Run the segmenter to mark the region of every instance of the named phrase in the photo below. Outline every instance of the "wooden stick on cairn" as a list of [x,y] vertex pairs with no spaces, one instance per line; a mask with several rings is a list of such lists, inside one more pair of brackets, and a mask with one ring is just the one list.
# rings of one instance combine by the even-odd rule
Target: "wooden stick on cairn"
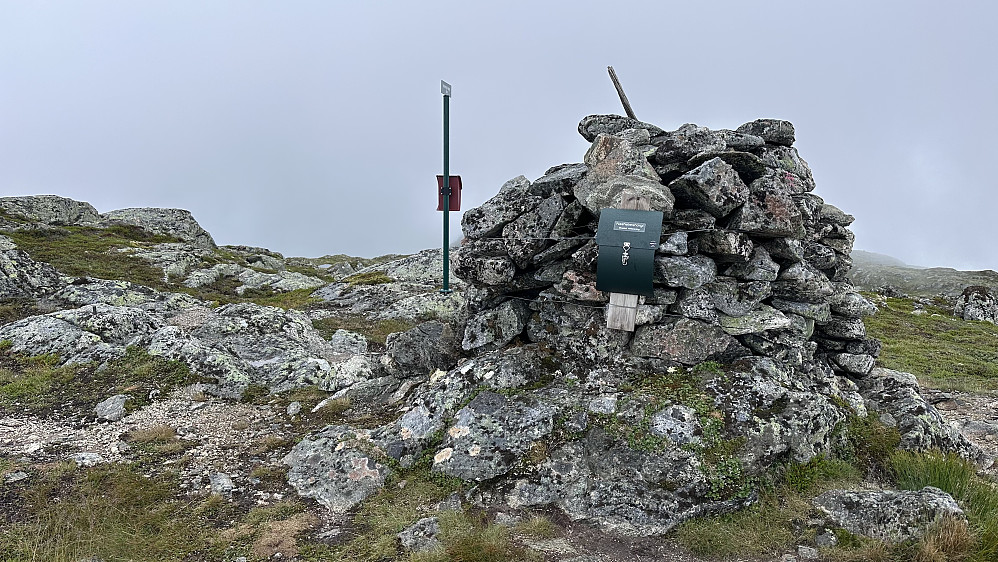
[[608,66],[608,72],[620,99],[626,113],[629,118],[636,119],[635,115],[625,94],[616,74],[612,66]]

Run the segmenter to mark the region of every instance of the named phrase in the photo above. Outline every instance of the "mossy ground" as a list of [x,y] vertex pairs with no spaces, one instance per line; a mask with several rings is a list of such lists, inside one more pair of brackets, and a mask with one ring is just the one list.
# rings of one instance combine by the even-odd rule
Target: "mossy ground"
[[126,404],[126,409],[136,409],[151,402],[150,393],[157,391],[164,395],[177,387],[201,381],[199,377],[193,375],[184,363],[153,356],[138,348],[128,347],[124,356],[109,362],[101,369],[91,364],[59,366],[59,358],[52,355],[30,357],[12,352],[8,342],[0,342],[0,413],[5,415],[25,413],[47,416],[57,412],[61,415],[91,415],[95,404],[115,394],[127,394],[132,397]]
[[[264,289],[249,289],[240,295],[235,291],[241,284],[236,278],[223,276],[213,283],[202,287],[190,288],[182,285],[175,279],[164,279],[163,271],[138,258],[115,250],[132,247],[149,247],[159,243],[180,241],[172,237],[154,234],[135,226],[120,225],[107,228],[69,227],[3,232],[36,261],[49,263],[59,271],[69,275],[128,281],[162,291],[182,292],[217,305],[240,302],[249,302],[288,309],[304,309],[320,301],[310,295],[315,291],[310,289],[281,292]],[[0,303],[0,321],[9,322],[37,313],[27,301],[10,300]],[[201,266],[206,267],[222,263],[233,263],[267,272],[271,271],[255,267],[238,254],[224,248],[217,248],[214,255],[205,259]],[[332,282],[332,277],[317,270],[306,273]]]
[[376,348],[383,348],[388,335],[409,330],[415,326],[414,322],[399,319],[377,320],[373,321],[362,315],[340,314],[339,315],[312,321],[313,327],[317,330],[328,340],[337,330],[342,329],[359,333],[365,337]]

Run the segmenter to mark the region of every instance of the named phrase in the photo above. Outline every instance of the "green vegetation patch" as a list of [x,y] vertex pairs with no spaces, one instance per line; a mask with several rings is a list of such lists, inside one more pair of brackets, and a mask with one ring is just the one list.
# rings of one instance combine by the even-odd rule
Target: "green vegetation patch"
[[983,321],[965,321],[952,315],[948,309],[932,305],[924,306],[922,314],[914,314],[915,307],[913,299],[885,298],[866,293],[866,297],[877,302],[880,310],[876,315],[864,319],[868,335],[880,340],[884,345],[878,361],[881,366],[914,374],[922,386],[944,389],[977,391],[998,389],[998,326]]
[[378,346],[384,346],[388,335],[394,333],[406,331],[414,327],[415,323],[406,320],[398,319],[372,320],[360,315],[345,314],[312,321],[313,327],[321,333],[328,340],[338,329],[342,329],[362,334],[369,342]]
[[890,457],[890,469],[899,489],[919,490],[926,486],[934,486],[950,494],[958,501],[968,517],[972,534],[977,538],[968,559],[981,562],[998,560],[998,485],[979,476],[973,464],[953,454],[931,453],[917,453],[898,451]]
[[26,252],[36,261],[48,263],[60,271],[69,275],[84,276],[115,280],[120,279],[162,290],[167,287],[161,270],[138,258],[114,251],[120,248],[164,242],[174,242],[175,238],[151,234],[137,227],[119,226],[109,228],[71,227],[20,231],[3,233],[14,240],[18,247]]
[[126,403],[126,409],[135,409],[148,404],[150,391],[157,390],[164,394],[179,386],[200,382],[201,378],[191,373],[185,363],[151,355],[137,347],[127,347],[125,355],[109,362],[100,370],[95,364],[59,366],[58,356],[50,355],[31,357],[12,352],[8,344],[0,346],[0,412],[25,411],[42,414],[58,409],[87,413],[98,403],[115,394],[128,394],[133,397]]
[[44,313],[38,308],[37,303],[34,299],[26,298],[11,298],[9,299],[0,299],[0,325],[11,323],[25,318]]
[[211,547],[204,517],[198,513],[198,502],[178,501],[174,496],[177,486],[176,474],[168,473],[147,478],[128,464],[105,464],[86,470],[78,470],[69,462],[35,471],[27,486],[17,488],[19,516],[0,530],[0,559],[4,562],[74,562],[93,559],[146,561],[181,560],[189,553]]
[[798,544],[813,542],[813,536],[798,523],[808,518],[812,510],[809,498],[833,488],[851,485],[861,481],[862,472],[844,461],[819,456],[804,464],[793,463],[773,471],[770,484],[762,487],[760,501],[741,511],[714,517],[697,518],[681,524],[675,533],[678,541],[696,554],[713,556],[756,555],[778,555]]

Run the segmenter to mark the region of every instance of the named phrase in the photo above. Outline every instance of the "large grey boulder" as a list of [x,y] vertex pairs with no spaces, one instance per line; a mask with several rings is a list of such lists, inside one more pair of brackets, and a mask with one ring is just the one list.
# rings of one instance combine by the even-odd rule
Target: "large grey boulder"
[[85,363],[91,361],[104,362],[124,355],[126,346],[137,344],[141,338],[156,331],[164,325],[163,320],[138,308],[97,304],[31,317],[0,327],[0,340],[9,340],[12,344],[11,350],[29,355],[56,354],[62,363]]
[[210,234],[197,223],[190,211],[182,209],[166,208],[130,208],[106,212],[100,216],[104,225],[124,224],[137,226],[154,233],[172,236],[189,243],[198,248],[214,249],[216,245]]
[[966,516],[952,496],[935,487],[928,486],[918,491],[892,491],[888,490],[878,491],[831,490],[820,495],[813,500],[813,504],[836,525],[854,534],[894,543],[922,538],[929,526],[946,518],[966,521]]
[[720,158],[712,158],[669,184],[669,187],[678,200],[687,206],[695,206],[708,212],[716,218],[722,218],[748,200],[749,190],[733,168]]
[[901,436],[900,446],[905,449],[924,451],[933,450],[951,451],[986,468],[995,460],[986,457],[979,448],[972,444],[954,427],[947,422],[937,410],[922,397],[915,375],[883,368],[874,368],[868,377],[854,379],[870,410],[878,412],[882,420],[897,428]]
[[593,142],[599,134],[615,135],[629,129],[643,129],[648,131],[651,136],[662,134],[663,130],[653,125],[630,118],[618,115],[591,115],[582,119],[578,126],[579,133],[589,142]]
[[566,195],[571,194],[574,187],[584,176],[588,170],[587,166],[583,163],[574,163],[572,164],[565,164],[553,167],[547,170],[544,175],[533,182],[529,189],[530,193],[544,197],[547,197],[554,193],[558,193]]
[[758,119],[740,126],[736,130],[737,132],[760,137],[769,143],[787,146],[791,146],[795,140],[795,133],[793,124],[788,121],[772,119]]
[[332,512],[340,514],[359,504],[362,500],[381,489],[390,472],[388,468],[377,460],[376,456],[367,452],[369,432],[358,430],[345,426],[330,426],[316,434],[301,440],[281,461],[290,468],[287,476],[289,484],[295,487],[301,496],[314,499]]
[[721,327],[686,318],[680,318],[671,323],[637,327],[631,346],[631,352],[638,356],[670,359],[685,365],[695,365],[706,360],[727,361],[752,353],[746,349],[733,337],[724,331]]
[[585,156],[584,161],[588,168],[588,173],[575,187],[575,196],[593,215],[598,215],[603,208],[619,206],[621,202],[621,196],[625,190],[632,190],[643,196],[648,200],[651,210],[662,211],[666,217],[671,215],[675,199],[669,189],[660,183],[660,178],[642,152],[630,142],[621,138],[600,133],[596,138]]
[[19,216],[41,224],[52,226],[90,226],[95,227],[101,225],[101,218],[94,207],[88,203],[74,200],[54,195],[36,195],[32,196],[4,197],[0,198],[0,209],[5,213]]
[[26,297],[31,298],[38,298],[55,291],[68,282],[48,263],[34,261],[27,253],[17,249],[8,237],[0,236],[0,262],[0,299],[6,299]]
[[477,314],[469,319],[465,330],[462,348],[466,350],[472,350],[486,347],[493,350],[508,343],[524,330],[529,313],[526,303],[515,300],[505,302],[493,309],[486,310]]
[[389,335],[386,341],[386,352],[382,359],[382,363],[388,372],[401,378],[426,376],[438,370],[449,370],[456,363],[461,343],[450,324],[430,320],[407,331]]
[[954,310],[954,314],[966,320],[986,321],[998,325],[998,299],[988,287],[982,286],[970,286],[965,289],[958,299]]
[[469,481],[482,481],[507,473],[520,458],[526,454],[534,441],[547,435],[553,430],[553,418],[558,409],[546,404],[537,404],[530,401],[486,391],[480,393],[466,406],[454,414],[455,421],[447,430],[442,446],[434,455],[433,470]]

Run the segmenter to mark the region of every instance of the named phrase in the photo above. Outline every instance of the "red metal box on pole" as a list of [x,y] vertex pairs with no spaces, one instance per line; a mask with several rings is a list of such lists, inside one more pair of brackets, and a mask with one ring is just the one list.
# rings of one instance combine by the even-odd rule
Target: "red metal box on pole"
[[[451,194],[450,192],[449,207],[450,211],[460,211],[462,182],[460,176],[450,175],[449,179]],[[444,184],[442,175],[437,175],[438,191],[438,204],[437,211],[443,211],[443,191]]]

